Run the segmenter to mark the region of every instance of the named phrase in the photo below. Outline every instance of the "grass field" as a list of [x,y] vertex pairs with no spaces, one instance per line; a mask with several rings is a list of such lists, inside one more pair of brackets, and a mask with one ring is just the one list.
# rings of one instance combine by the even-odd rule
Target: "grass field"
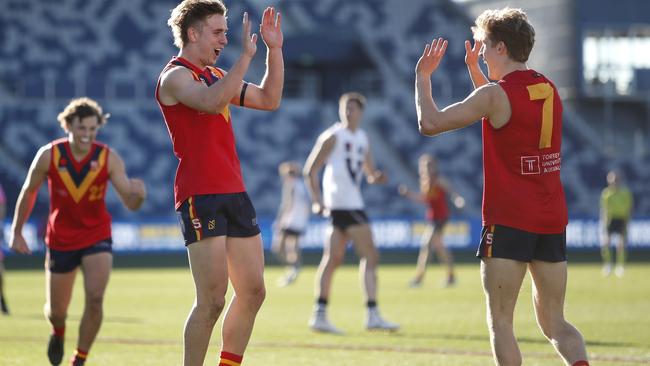
[[[412,267],[394,265],[381,267],[379,305],[385,317],[402,325],[402,331],[391,334],[363,331],[364,312],[355,267],[345,266],[335,276],[333,296],[330,302],[330,316],[333,323],[347,332],[342,336],[311,333],[306,325],[312,309],[314,267],[305,268],[294,287],[279,288],[274,285],[281,269],[267,268],[267,299],[258,318],[252,339],[244,360],[247,366],[262,365],[491,365],[492,361],[485,322],[483,297],[476,264],[459,266],[458,286],[447,290],[438,286],[443,275],[439,267],[431,268],[422,288],[412,289],[406,285],[412,272]],[[187,269],[155,269],[137,270],[115,269],[106,296],[104,325],[91,352],[88,365],[181,365],[183,323],[193,300],[193,286]],[[570,267],[566,313],[569,320],[580,329],[585,337],[593,365],[649,365],[650,358],[650,264],[631,264],[623,278],[602,278],[597,265],[575,264]],[[41,315],[44,296],[44,277],[42,271],[11,271],[6,274],[6,286],[12,315],[0,318],[0,366],[47,365],[45,349],[50,328]],[[524,282],[517,309],[515,325],[525,365],[561,365],[560,360],[537,328],[532,311],[530,278]],[[65,361],[74,349],[83,298],[79,277],[68,319]],[[205,365],[215,365],[220,346],[219,323],[214,334]]]

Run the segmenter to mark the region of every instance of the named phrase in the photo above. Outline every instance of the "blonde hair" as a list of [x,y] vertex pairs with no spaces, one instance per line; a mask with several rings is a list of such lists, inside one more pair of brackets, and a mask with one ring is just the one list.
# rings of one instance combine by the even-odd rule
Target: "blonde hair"
[[179,48],[183,48],[188,42],[187,30],[191,27],[202,27],[202,24],[197,24],[202,22],[209,16],[215,14],[226,15],[227,9],[221,0],[184,0],[173,9],[169,18],[166,24],[171,28],[174,39],[174,44]]
[[93,99],[86,97],[82,97],[71,100],[61,113],[58,114],[57,119],[59,121],[60,125],[65,131],[69,131],[69,127],[76,118],[81,119],[92,116],[96,116],[99,124],[101,126],[105,124],[110,116],[110,114],[104,114],[101,106]]
[[533,47],[535,39],[535,32],[527,17],[526,13],[520,9],[506,7],[502,9],[486,10],[478,16],[472,29],[475,39],[481,40],[488,39],[494,44],[501,42],[505,44],[510,58],[518,62],[526,62],[528,59]]
[[359,105],[361,109],[364,109],[366,104],[366,98],[361,94],[357,92],[347,92],[342,95],[339,99],[339,107],[345,106],[348,101],[355,101]]

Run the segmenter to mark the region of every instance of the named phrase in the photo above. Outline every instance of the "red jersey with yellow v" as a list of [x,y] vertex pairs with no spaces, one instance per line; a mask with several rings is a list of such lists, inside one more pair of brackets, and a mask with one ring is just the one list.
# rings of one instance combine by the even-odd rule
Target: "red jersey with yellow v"
[[98,242],[111,237],[111,217],[107,210],[105,203],[105,195],[109,178],[108,169],[108,157],[111,150],[105,145],[94,141],[89,152],[82,160],[78,161],[74,158],[67,139],[61,139],[52,142],[51,161],[48,173],[48,182],[50,197],[50,211],[47,224],[46,241],[49,247],[58,250],[76,250],[91,246]]

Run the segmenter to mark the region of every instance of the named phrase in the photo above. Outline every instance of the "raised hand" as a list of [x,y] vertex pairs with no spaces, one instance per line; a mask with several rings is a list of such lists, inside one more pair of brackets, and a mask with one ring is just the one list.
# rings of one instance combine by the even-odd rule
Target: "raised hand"
[[251,27],[249,18],[247,12],[244,12],[243,16],[242,39],[242,54],[251,57],[255,55],[257,48],[256,44],[257,38],[257,34],[251,34]]
[[470,41],[466,39],[465,44],[465,48],[466,52],[465,59],[465,63],[469,66],[477,65],[482,47],[484,42],[476,40],[472,46]]
[[272,7],[268,7],[263,11],[262,20],[260,26],[260,33],[264,42],[268,48],[281,48],[283,44],[283,34],[281,28],[281,14]]
[[416,74],[426,76],[430,76],[438,67],[445,53],[448,43],[448,41],[441,38],[432,40],[431,44],[426,44],[424,51],[418,62],[416,66]]

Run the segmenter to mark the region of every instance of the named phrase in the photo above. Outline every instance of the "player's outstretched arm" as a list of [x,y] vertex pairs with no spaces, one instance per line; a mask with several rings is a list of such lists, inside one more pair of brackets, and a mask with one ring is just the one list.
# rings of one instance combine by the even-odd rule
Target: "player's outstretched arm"
[[483,73],[479,65],[479,58],[481,50],[483,46],[483,42],[476,40],[473,46],[472,46],[470,41],[466,40],[465,43],[465,49],[466,51],[465,60],[471,80],[475,89],[489,83],[488,79]]
[[[164,105],[173,105],[179,102],[199,111],[212,114],[220,114],[241,90],[244,77],[256,52],[257,34],[250,35],[250,23],[247,12],[243,16],[242,39],[242,50],[240,56],[230,70],[222,79],[208,87],[201,83],[197,83],[189,70],[181,67],[172,68],[162,75],[160,84],[159,95]],[[218,31],[225,32],[226,28]]]
[[439,181],[444,190],[449,193],[452,204],[459,210],[465,207],[465,199],[456,191],[448,180],[444,177],[439,177]]
[[320,135],[308,157],[303,169],[303,175],[312,200],[312,212],[318,215],[322,215],[324,212],[320,183],[318,177],[319,172],[334,148],[336,141],[336,136],[327,132]]
[[146,189],[143,180],[128,177],[126,171],[124,163],[117,153],[111,150],[109,157],[108,167],[110,180],[121,199],[123,203],[129,210],[134,211],[140,208],[146,197]]
[[260,28],[261,38],[267,47],[266,64],[266,69],[265,74],[259,86],[254,84],[248,84],[247,89],[242,93],[243,83],[231,103],[255,109],[264,110],[274,110],[280,107],[284,81],[284,65],[282,48],[283,44],[283,34],[281,28],[281,14],[272,7],[267,7],[263,13]]
[[432,98],[431,83],[431,75],[438,67],[447,48],[447,41],[441,38],[433,40],[431,44],[427,44],[416,66],[415,101],[420,133],[429,136],[433,136],[448,131],[464,127],[484,117],[491,116],[494,88],[501,88],[493,84],[487,84],[477,89],[463,101],[451,105],[440,111]]
[[30,215],[38,195],[38,191],[42,182],[46,179],[51,157],[51,145],[49,144],[40,148],[30,166],[27,177],[23,185],[16,204],[12,226],[12,237],[10,241],[10,248],[17,253],[26,254],[32,254],[22,234],[23,227]]
[[398,191],[399,195],[404,197],[414,202],[423,204],[426,203],[426,199],[422,193],[417,192],[417,193],[410,190],[406,184],[400,184],[398,187]]

